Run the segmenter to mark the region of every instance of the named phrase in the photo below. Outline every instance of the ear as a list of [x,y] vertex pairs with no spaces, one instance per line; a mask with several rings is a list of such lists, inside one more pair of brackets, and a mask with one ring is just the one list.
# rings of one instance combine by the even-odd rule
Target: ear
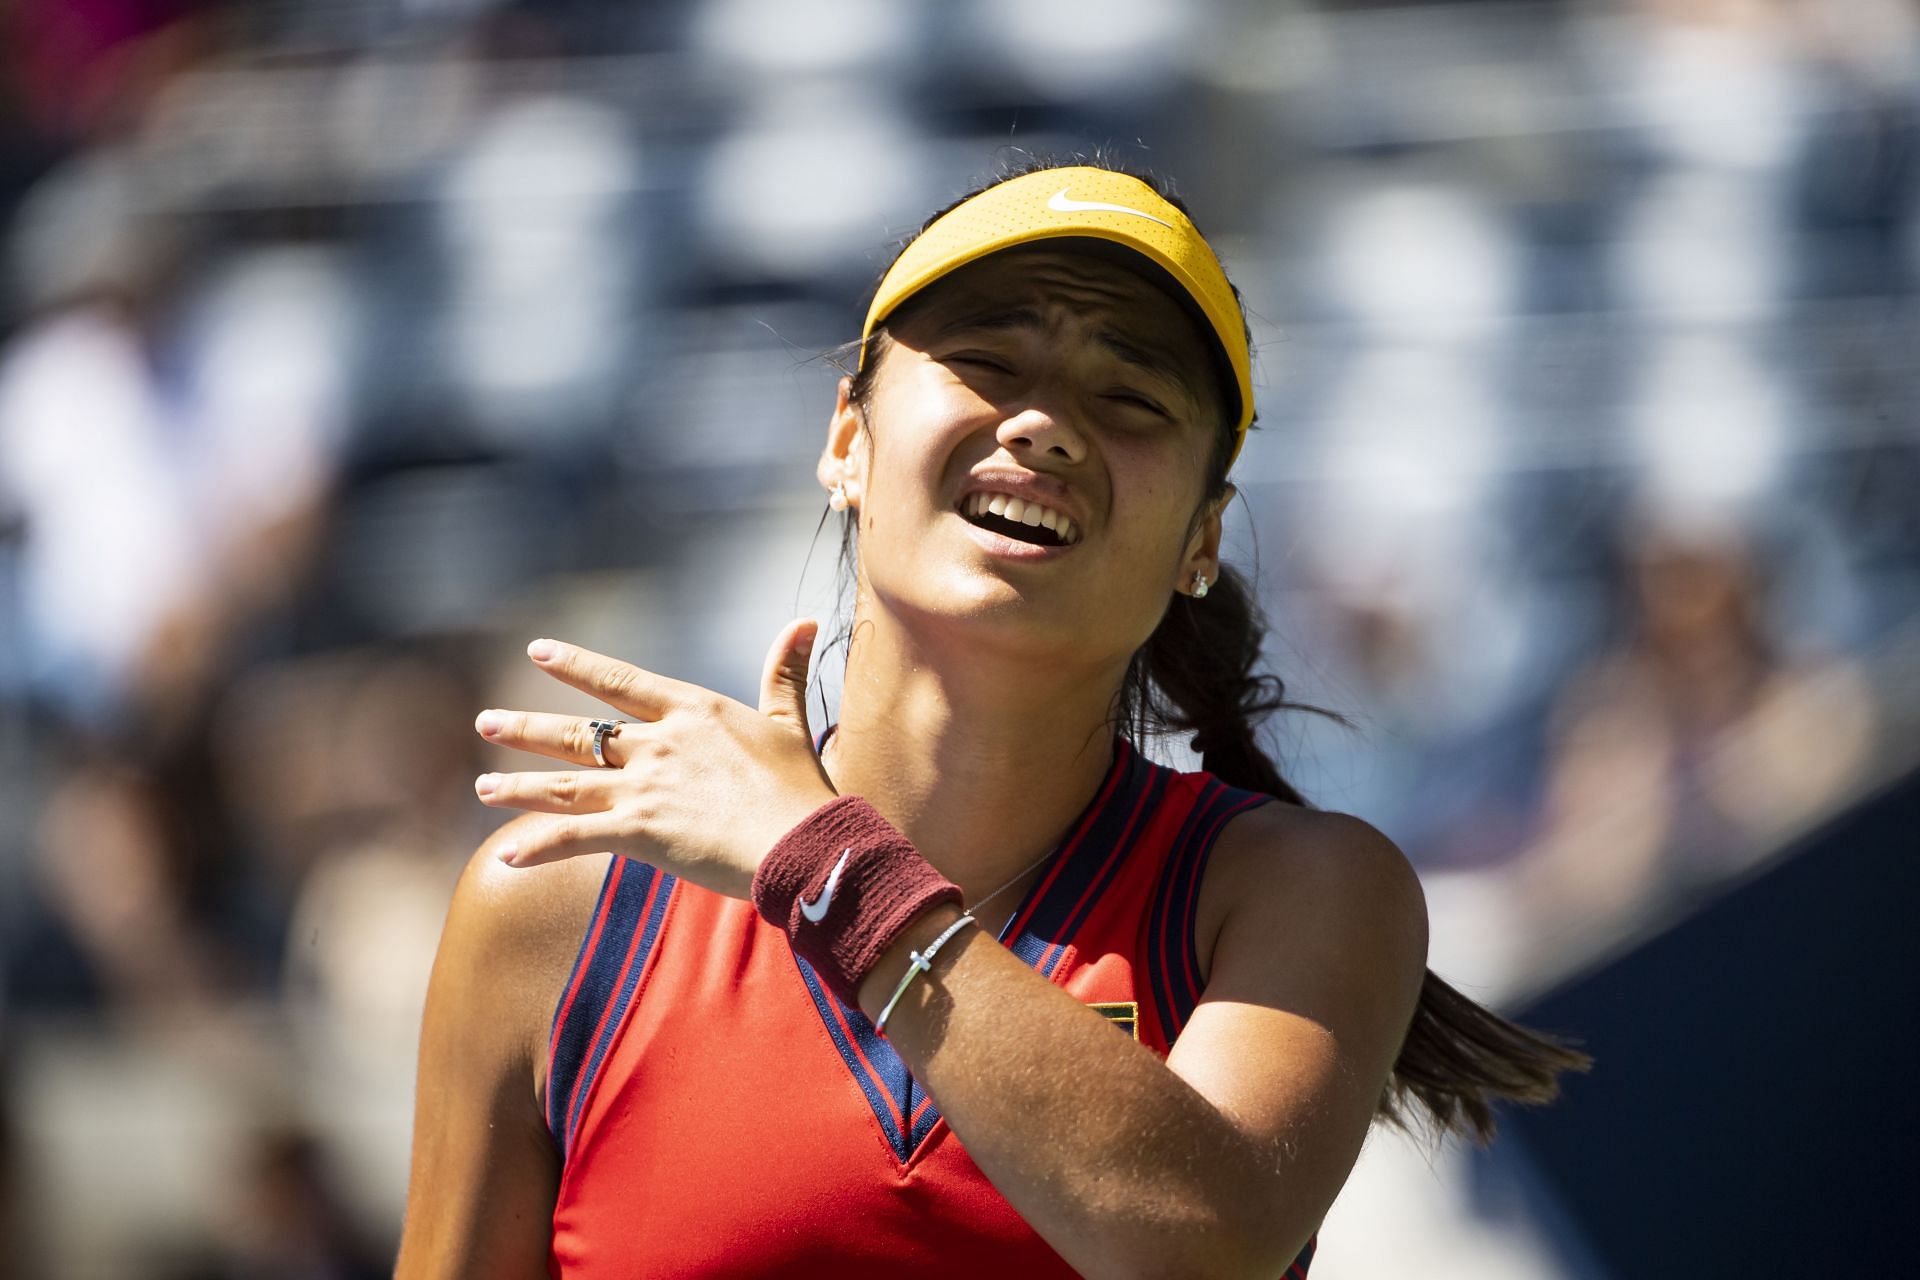
[[1229,482],[1220,498],[1213,503],[1189,541],[1174,584],[1175,592],[1192,595],[1195,573],[1203,574],[1210,584],[1219,580],[1219,551],[1222,534],[1224,511],[1237,492],[1236,487]]
[[830,419],[826,442],[817,464],[816,475],[822,487],[830,491],[837,485],[844,486],[851,507],[857,507],[864,480],[865,452],[856,447],[865,424],[857,406],[850,400],[851,378],[843,376],[839,381],[836,406]]

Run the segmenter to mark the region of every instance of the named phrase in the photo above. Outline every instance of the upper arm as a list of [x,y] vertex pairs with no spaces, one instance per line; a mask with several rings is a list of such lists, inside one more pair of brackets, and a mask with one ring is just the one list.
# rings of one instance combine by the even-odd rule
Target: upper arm
[[1413,1014],[1425,971],[1426,913],[1419,882],[1403,855],[1385,837],[1358,819],[1269,804],[1242,814],[1223,831],[1211,856],[1203,894],[1225,902],[1203,996],[1169,1053],[1168,1064],[1270,1159],[1272,1174],[1242,1207],[1285,1263],[1316,1229],[1356,1160]]
[[536,1096],[537,1073],[543,1069],[547,1025],[576,951],[604,858],[581,858],[530,870],[507,867],[493,855],[502,835],[498,832],[473,855],[457,886],[433,966],[422,1027],[407,1208],[396,1276],[403,1280],[443,1277],[543,1277],[561,1165]]

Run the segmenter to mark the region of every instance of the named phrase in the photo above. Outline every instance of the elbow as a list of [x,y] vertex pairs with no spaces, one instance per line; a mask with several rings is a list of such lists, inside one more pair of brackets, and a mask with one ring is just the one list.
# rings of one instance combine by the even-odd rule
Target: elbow
[[1187,1230],[1159,1234],[1149,1247],[1142,1248],[1139,1241],[1121,1257],[1110,1258],[1110,1266],[1086,1273],[1092,1276],[1110,1276],[1118,1280],[1281,1280],[1310,1239],[1310,1232],[1294,1244],[1290,1233],[1269,1218],[1254,1225],[1215,1218],[1203,1223],[1192,1223]]
[[1252,1241],[1222,1240],[1211,1242],[1204,1257],[1195,1259],[1188,1265],[1156,1272],[1161,1277],[1190,1277],[1194,1280],[1279,1280],[1286,1275],[1298,1252],[1294,1250],[1284,1255],[1273,1253],[1270,1240]]
[[1279,1280],[1289,1274],[1289,1270],[1304,1250],[1310,1236],[1292,1247],[1276,1248],[1276,1238],[1270,1231],[1255,1238],[1241,1239],[1231,1250],[1223,1250],[1222,1256],[1204,1274],[1217,1280]]
[[1088,1272],[1088,1276],[1112,1276],[1119,1280],[1282,1280],[1291,1261],[1278,1263],[1253,1262],[1249,1254],[1218,1249],[1213,1241],[1205,1246],[1196,1248],[1173,1260],[1161,1260],[1149,1263],[1137,1260],[1111,1271]]
[[1222,1221],[1209,1235],[1205,1257],[1197,1268],[1172,1274],[1203,1276],[1211,1280],[1282,1280],[1311,1241],[1316,1226],[1294,1224],[1284,1220],[1296,1216],[1268,1209],[1253,1220]]

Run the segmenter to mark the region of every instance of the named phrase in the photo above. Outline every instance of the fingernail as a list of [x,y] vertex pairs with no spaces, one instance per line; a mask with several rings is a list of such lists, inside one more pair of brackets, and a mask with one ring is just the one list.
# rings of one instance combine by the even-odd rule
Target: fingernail
[[512,866],[518,851],[517,845],[509,843],[501,846],[498,850],[496,856],[500,861]]
[[536,661],[545,661],[551,659],[555,654],[557,647],[551,640],[539,639],[529,645],[527,651],[529,656]]
[[499,775],[490,773],[479,776],[476,782],[476,792],[482,797],[490,796],[496,789],[499,781]]
[[817,628],[802,633],[797,643],[798,652],[804,655],[810,655],[818,634]]
[[492,737],[500,733],[503,727],[503,720],[495,711],[483,712],[477,719],[476,724],[478,730],[483,736]]

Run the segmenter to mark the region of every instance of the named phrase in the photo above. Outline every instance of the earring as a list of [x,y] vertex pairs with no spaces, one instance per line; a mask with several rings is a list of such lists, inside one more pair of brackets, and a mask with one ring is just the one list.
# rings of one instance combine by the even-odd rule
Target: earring
[[1193,587],[1191,594],[1193,598],[1198,599],[1203,598],[1207,595],[1209,586],[1208,581],[1203,573],[1195,572]]
[[848,497],[843,485],[837,483],[831,491],[829,497],[829,505],[835,512],[844,512],[848,507]]

